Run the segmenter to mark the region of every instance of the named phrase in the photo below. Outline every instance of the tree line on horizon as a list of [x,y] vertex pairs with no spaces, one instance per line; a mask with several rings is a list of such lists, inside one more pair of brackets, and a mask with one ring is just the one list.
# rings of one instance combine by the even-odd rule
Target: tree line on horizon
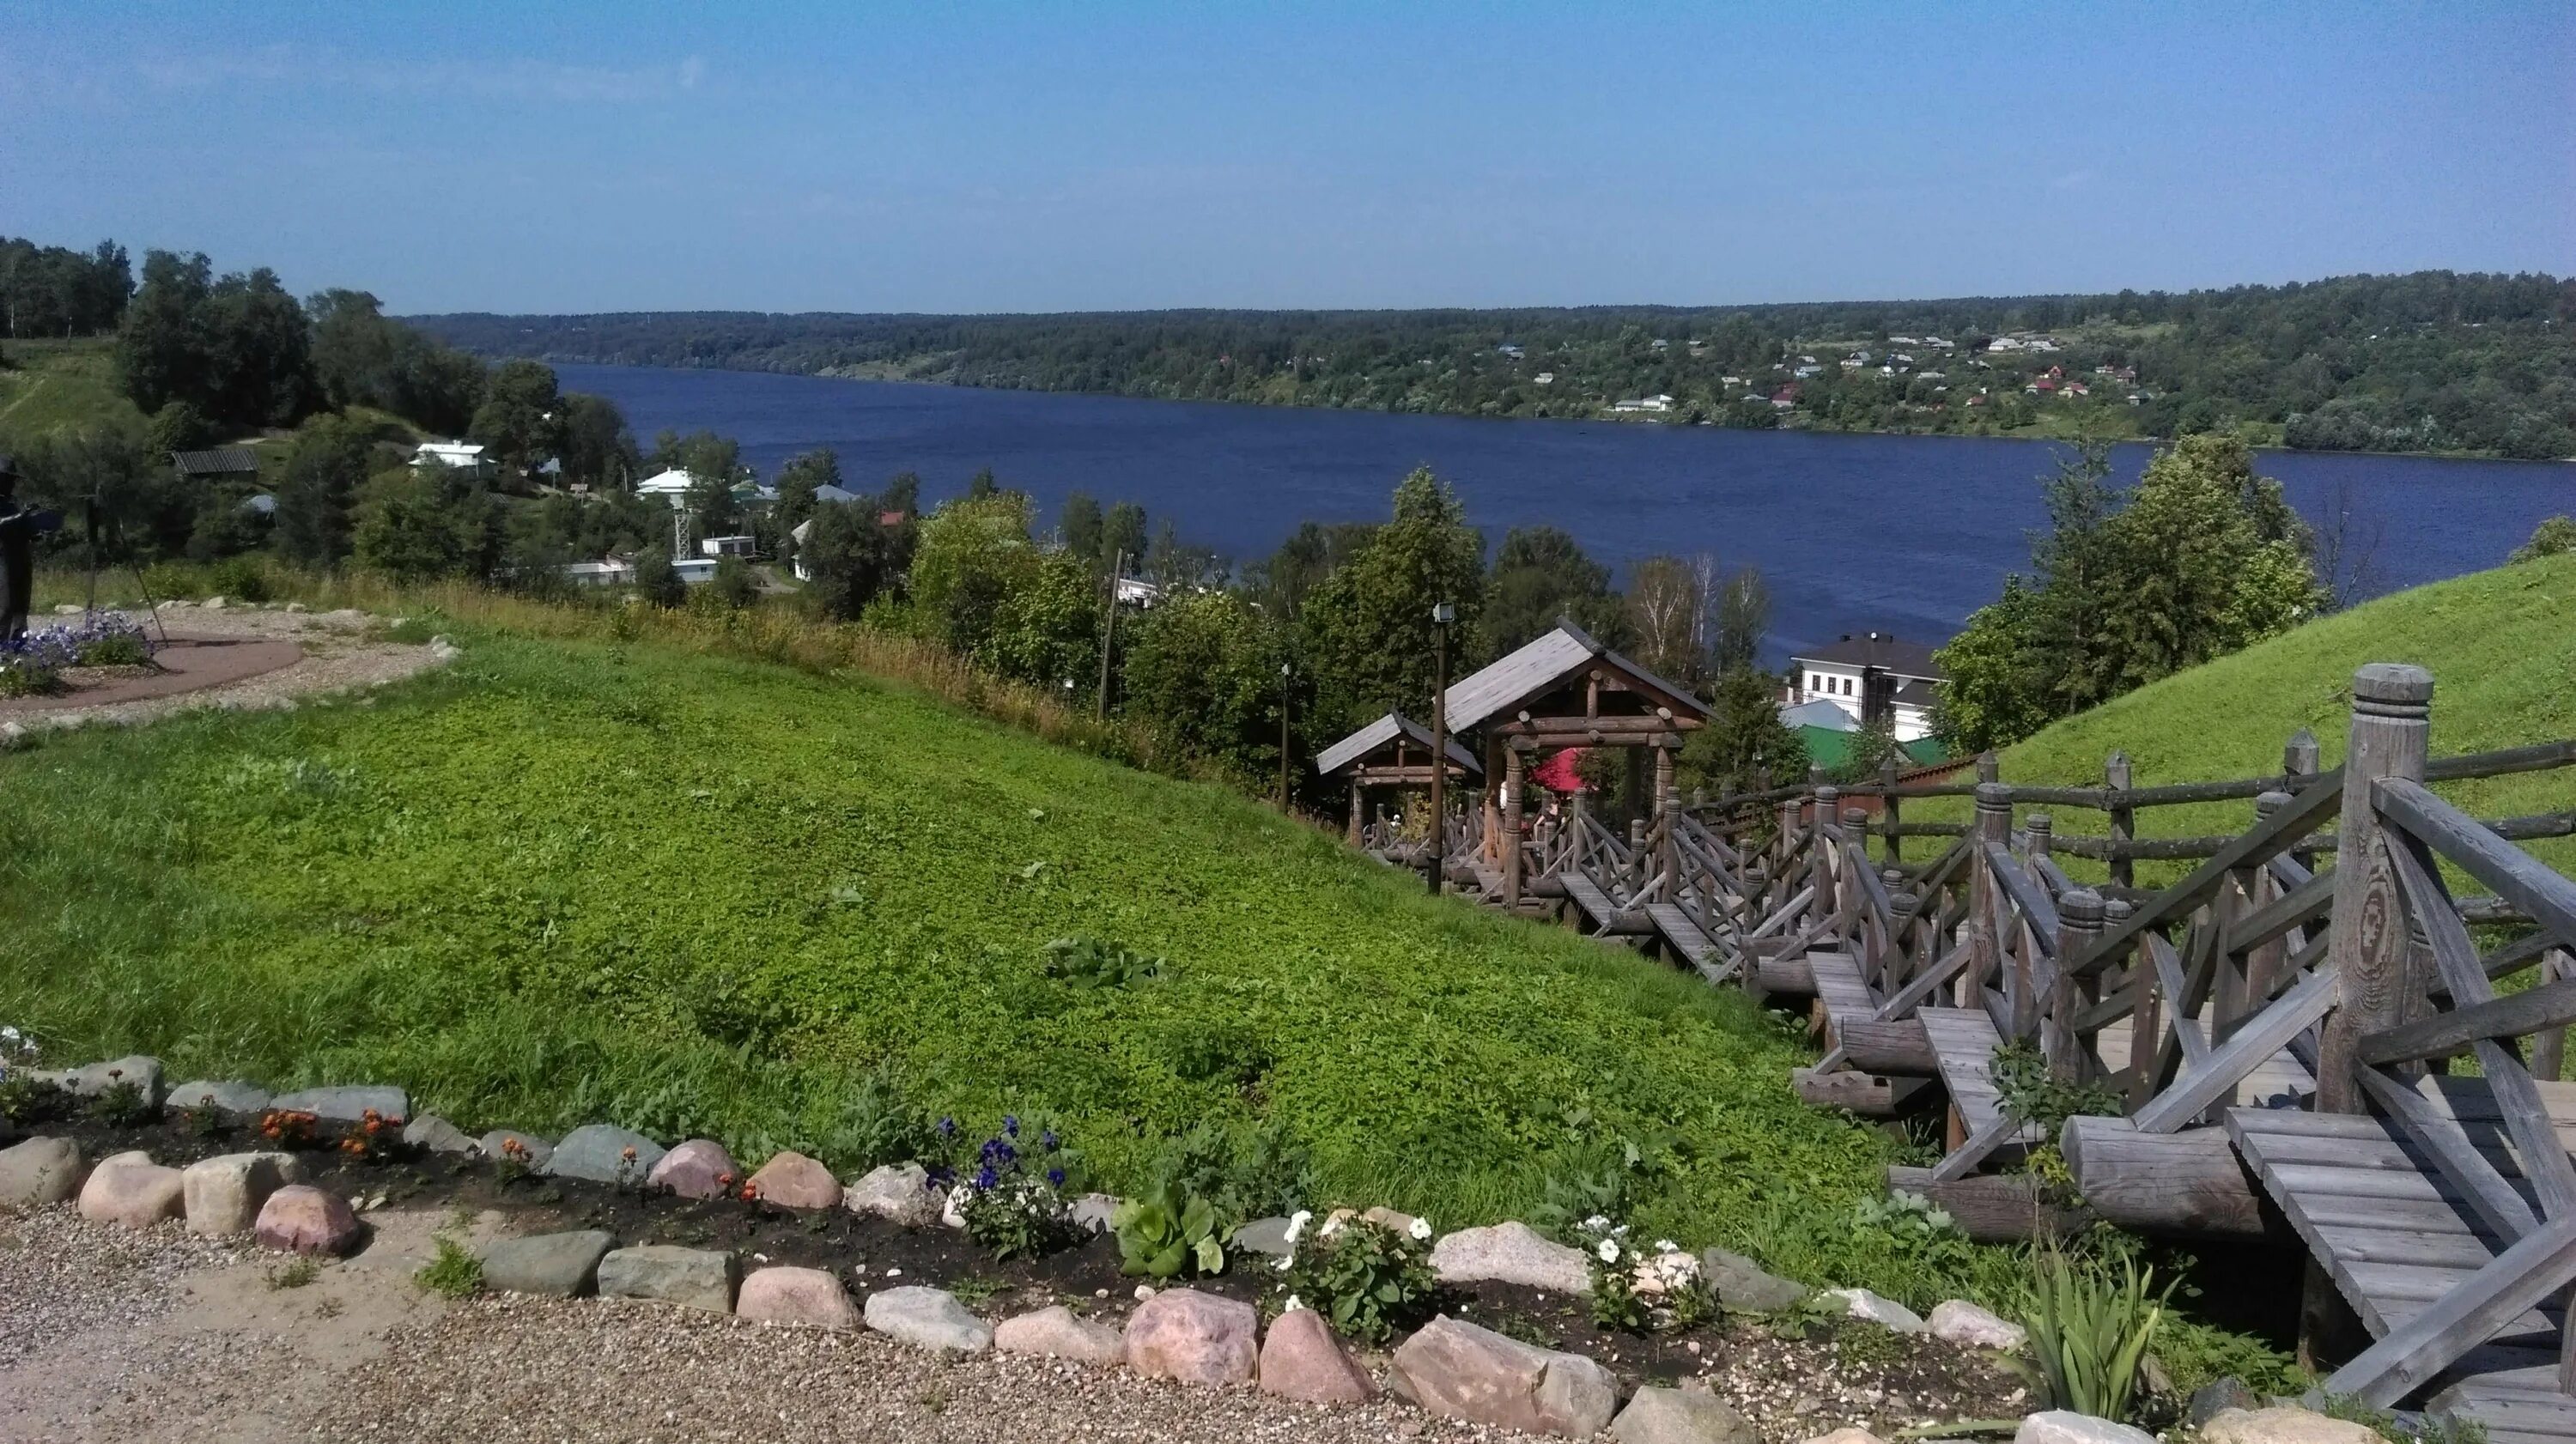
[[[2046,424],[2061,434],[2164,437],[2236,429],[2299,449],[2576,456],[2576,278],[2431,271],[2216,290],[1742,306],[1322,311],[1193,310],[969,316],[716,312],[519,316],[468,313],[413,317],[424,330],[480,354],[577,361],[886,377],[1007,388],[1484,416],[1594,417],[1616,399],[1671,396],[1663,423],[2002,435]],[[2025,387],[2053,366],[2089,389],[2034,398]],[[1982,352],[1995,336],[2053,336],[2058,351]],[[1914,359],[1893,376],[1877,369],[1900,350]],[[1855,349],[1871,352],[1871,365],[1840,366]],[[2106,385],[2096,367],[2135,379]],[[1934,335],[1952,349],[1909,345]]]

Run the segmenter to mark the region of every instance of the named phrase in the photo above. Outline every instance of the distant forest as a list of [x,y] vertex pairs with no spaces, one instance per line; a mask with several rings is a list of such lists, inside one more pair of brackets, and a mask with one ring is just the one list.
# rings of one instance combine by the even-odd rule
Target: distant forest
[[2130,437],[2232,429],[2256,442],[2319,450],[2427,451],[2531,458],[2576,457],[2576,278],[2427,271],[2220,290],[1750,306],[1381,311],[1180,311],[957,316],[890,314],[700,312],[535,316],[456,314],[411,318],[446,342],[489,356],[788,372],[1146,397],[1510,417],[1615,417],[1653,423],[1930,433]]

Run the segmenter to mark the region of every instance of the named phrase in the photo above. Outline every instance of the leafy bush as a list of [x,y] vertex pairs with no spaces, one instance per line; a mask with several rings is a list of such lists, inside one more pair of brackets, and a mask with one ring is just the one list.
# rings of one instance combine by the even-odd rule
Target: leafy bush
[[1164,958],[1150,957],[1123,946],[1103,943],[1087,936],[1056,939],[1046,945],[1047,960],[1043,975],[1082,988],[1121,988],[1159,976],[1165,965]]
[[1410,1235],[1358,1217],[1328,1220],[1311,1239],[1303,1234],[1312,1214],[1302,1211],[1292,1217],[1290,1232],[1291,1256],[1279,1263],[1284,1310],[1299,1307],[1316,1308],[1337,1333],[1364,1343],[1381,1344],[1427,1318],[1434,1308],[1438,1284],[1429,1264],[1429,1227],[1420,1223]]
[[[967,1166],[944,1160],[932,1178],[950,1189],[951,1203],[970,1237],[1000,1260],[1035,1257],[1075,1243],[1078,1234],[1060,1190],[1070,1181],[1059,1138],[1050,1130],[1041,1132],[1035,1161],[1019,1148],[1020,1124],[1016,1116],[1004,1116],[1001,1133],[984,1140]],[[942,1119],[938,1128],[941,1142],[953,1147],[959,1134],[953,1119]],[[1045,1163],[1042,1175],[1032,1168],[1033,1161]]]
[[1154,1166],[1156,1182],[1169,1184],[1183,1196],[1204,1197],[1214,1210],[1219,1231],[1225,1233],[1251,1219],[1288,1214],[1321,1196],[1310,1150],[1289,1137],[1281,1125],[1267,1121],[1231,1128],[1204,1120],[1171,1142]]
[[2052,1406],[2115,1420],[2129,1419],[2140,1369],[2157,1335],[2174,1283],[2156,1291],[2153,1272],[2128,1259],[2116,1266],[2050,1249],[2034,1257],[2032,1286],[2020,1318],[2029,1332],[2032,1359],[2015,1363]]
[[267,570],[255,559],[245,556],[237,556],[216,563],[208,576],[215,593],[233,601],[255,604],[270,601],[274,594]]
[[1204,1196],[1182,1194],[1165,1181],[1138,1198],[1122,1201],[1113,1211],[1111,1221],[1120,1248],[1122,1272],[1167,1280],[1188,1271],[1211,1275],[1223,1271],[1225,1257],[1215,1209]]
[[1592,1283],[1589,1303],[1593,1320],[1600,1328],[1642,1333],[1658,1328],[1686,1329],[1715,1317],[1719,1306],[1696,1257],[1669,1240],[1659,1240],[1650,1251],[1629,1242],[1630,1227],[1597,1214],[1582,1221],[1572,1230],[1572,1242],[1585,1252]]
[[92,1105],[92,1113],[101,1121],[114,1127],[139,1127],[154,1121],[159,1114],[141,1082],[118,1078],[101,1091]]
[[2517,564],[2549,556],[2576,552],[2576,517],[2560,515],[2548,518],[2539,523],[2530,539],[2510,555],[2509,562]]

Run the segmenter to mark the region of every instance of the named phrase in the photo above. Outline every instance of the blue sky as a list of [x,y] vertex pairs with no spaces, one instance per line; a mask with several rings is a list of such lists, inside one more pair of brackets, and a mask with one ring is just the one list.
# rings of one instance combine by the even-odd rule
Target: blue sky
[[358,285],[400,311],[645,309],[1040,310],[1166,306],[1358,306],[1740,302],[2203,286],[2421,268],[2576,271],[2576,5],[1771,5],[1741,7],[1356,5],[365,4],[12,0],[0,10],[0,234],[207,250],[221,267],[272,264],[297,291]]

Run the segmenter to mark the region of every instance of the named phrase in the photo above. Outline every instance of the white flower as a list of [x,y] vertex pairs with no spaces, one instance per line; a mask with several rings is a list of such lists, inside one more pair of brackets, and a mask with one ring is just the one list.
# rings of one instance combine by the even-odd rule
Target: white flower
[[1328,1219],[1320,1231],[1320,1236],[1330,1236],[1339,1230],[1344,1220],[1337,1216]]
[[1274,1268],[1281,1272],[1287,1272],[1292,1268],[1293,1256],[1290,1257],[1283,1257],[1278,1260]]
[[1606,1216],[1596,1214],[1584,1220],[1582,1227],[1588,1230],[1597,1231],[1607,1230],[1611,1224]]
[[1291,1215],[1285,1235],[1286,1242],[1292,1248],[1302,1236],[1305,1229],[1313,1217],[1311,1211],[1302,1209]]
[[1599,1244],[1597,1250],[1598,1255],[1603,1262],[1615,1264],[1618,1260],[1620,1252],[1618,1244],[1610,1239],[1603,1239]]
[[1283,1312],[1294,1311],[1305,1307],[1299,1297],[1292,1293],[1285,1301],[1282,1307]]
[[1658,1241],[1655,1246],[1660,1253],[1672,1253],[1678,1251],[1678,1244],[1668,1239]]
[[1427,1240],[1431,1238],[1433,1229],[1426,1219],[1416,1218],[1412,1223],[1408,1231],[1411,1237],[1416,1240]]

